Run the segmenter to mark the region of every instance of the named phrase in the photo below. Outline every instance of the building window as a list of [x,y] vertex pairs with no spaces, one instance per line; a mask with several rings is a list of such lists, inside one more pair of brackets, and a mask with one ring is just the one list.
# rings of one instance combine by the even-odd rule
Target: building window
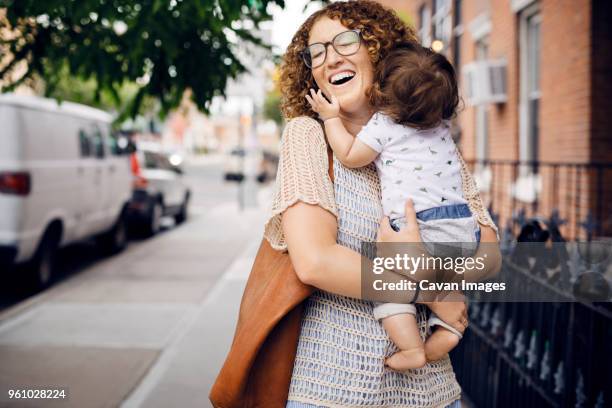
[[460,73],[461,61],[461,37],[463,33],[462,16],[461,12],[462,2],[461,0],[454,0],[453,3],[454,27],[453,28],[453,61],[455,69],[457,73],[457,82],[459,82],[461,77]]
[[455,28],[461,26],[462,24],[462,0],[454,0],[453,3],[454,20],[454,24]]
[[434,6],[432,19],[433,21],[433,39],[442,42],[442,51],[448,50],[450,42],[452,29],[451,0],[434,0]]
[[427,47],[431,46],[431,14],[430,9],[426,5],[422,5],[419,10],[419,36],[423,45]]
[[[539,156],[538,148],[539,142],[539,123],[540,87],[540,33],[541,17],[537,4],[524,10],[520,16],[520,100],[519,104],[520,126],[520,142],[519,147],[521,160],[533,162],[538,160]],[[529,168],[522,171],[537,172],[537,167],[528,166]]]
[[[477,160],[487,160],[489,157],[489,134],[488,129],[489,121],[488,112],[489,104],[478,104],[476,107],[476,156]],[[486,61],[488,57],[489,45],[488,36],[479,40],[476,44],[476,48],[475,52],[476,56],[476,61]]]

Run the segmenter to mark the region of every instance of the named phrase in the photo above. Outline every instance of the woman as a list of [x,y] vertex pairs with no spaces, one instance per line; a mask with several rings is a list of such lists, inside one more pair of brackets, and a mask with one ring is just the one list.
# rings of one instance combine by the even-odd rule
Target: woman
[[[354,136],[373,114],[368,98],[368,90],[372,85],[375,66],[397,43],[417,41],[413,31],[404,25],[395,14],[370,0],[331,4],[314,14],[299,28],[287,50],[281,72],[281,86],[284,99],[283,112],[289,120],[283,135],[279,171],[272,216],[266,225],[265,235],[275,249],[288,250],[299,280],[318,289],[306,303],[292,377],[287,407],[406,407],[457,406],[460,393],[448,356],[406,373],[394,372],[384,367],[384,358],[394,351],[394,347],[372,313],[372,302],[361,300],[361,243],[378,240],[417,243],[420,239],[414,210],[409,203],[406,208],[407,227],[395,233],[382,216],[379,181],[373,166],[350,170],[334,160],[334,184],[328,177],[327,147],[322,128],[305,97],[310,88],[320,89],[328,96],[333,92],[340,104],[342,122]],[[482,227],[482,242],[496,242],[495,227],[477,195],[473,182],[464,166],[464,189],[473,213],[477,214]],[[462,332],[467,324],[464,304],[441,302],[435,305],[438,316]],[[500,255],[489,250],[484,273],[494,273],[499,269]],[[421,335],[426,336],[426,307],[419,305],[418,313]],[[343,33],[358,29],[358,37]],[[320,47],[307,47],[317,43],[323,44],[325,51]]]

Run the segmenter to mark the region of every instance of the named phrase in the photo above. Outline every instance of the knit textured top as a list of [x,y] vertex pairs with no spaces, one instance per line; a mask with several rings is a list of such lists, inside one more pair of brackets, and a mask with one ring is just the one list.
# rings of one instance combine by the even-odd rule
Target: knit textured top
[[[429,363],[422,368],[400,373],[384,367],[384,359],[398,350],[372,314],[373,302],[340,296],[323,291],[317,291],[306,301],[289,393],[289,401],[311,406],[342,407],[366,406],[371,407],[443,407],[460,398],[461,392],[448,357]],[[291,120],[286,126],[281,140],[280,159],[270,217],[265,227],[264,235],[275,250],[287,250],[281,226],[281,214],[289,207],[299,201],[319,206],[334,215],[338,221],[338,243],[360,253],[362,241],[374,242],[382,214],[380,183],[373,163],[363,168],[348,169],[334,158],[334,183],[329,179],[327,147],[322,126],[312,118],[300,117]],[[497,229],[483,204],[465,162],[460,158],[464,196],[480,224]],[[422,338],[428,336],[427,318],[428,308],[417,304],[417,318]]]

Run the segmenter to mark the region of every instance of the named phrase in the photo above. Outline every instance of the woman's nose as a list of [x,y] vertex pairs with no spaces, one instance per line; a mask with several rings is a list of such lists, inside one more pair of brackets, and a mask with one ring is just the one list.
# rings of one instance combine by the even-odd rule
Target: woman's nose
[[329,43],[327,50],[327,61],[326,61],[328,65],[333,66],[337,64],[338,62],[342,60],[342,56],[335,51],[334,47],[330,44]]

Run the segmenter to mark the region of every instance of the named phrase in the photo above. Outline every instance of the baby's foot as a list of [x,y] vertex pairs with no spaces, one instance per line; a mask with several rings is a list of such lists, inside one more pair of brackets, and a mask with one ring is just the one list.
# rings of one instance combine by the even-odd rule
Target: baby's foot
[[460,339],[457,335],[446,329],[440,326],[429,337],[426,341],[424,346],[425,348],[425,353],[427,361],[435,361],[439,360],[448,354],[452,349],[456,347]]
[[406,350],[403,350],[396,353],[389,357],[385,362],[388,367],[396,371],[405,371],[409,369],[421,368],[427,363],[425,351],[423,347]]

